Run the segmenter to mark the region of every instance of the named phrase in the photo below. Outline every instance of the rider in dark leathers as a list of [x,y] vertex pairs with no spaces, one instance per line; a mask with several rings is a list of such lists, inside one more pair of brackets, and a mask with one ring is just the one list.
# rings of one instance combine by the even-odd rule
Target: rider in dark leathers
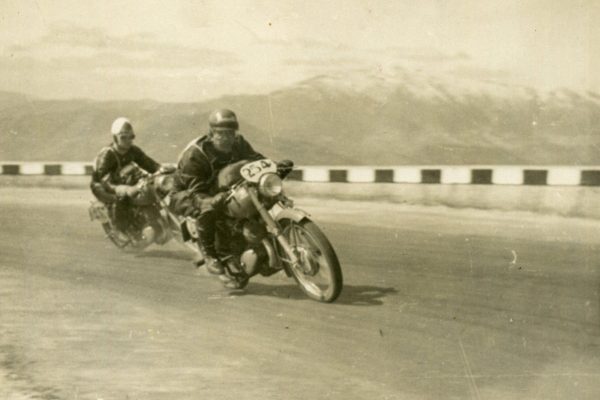
[[216,224],[218,219],[221,215],[226,193],[218,190],[217,178],[220,171],[227,166],[242,160],[254,161],[265,157],[261,154],[255,151],[242,135],[238,134],[239,125],[235,112],[225,109],[213,111],[209,117],[209,133],[193,140],[184,150],[180,156],[175,177],[175,189],[172,199],[171,206],[176,213],[183,215],[196,217],[200,244],[206,256],[206,265],[209,272],[220,276],[226,287],[234,288],[238,285],[236,281],[225,276],[223,265],[219,259],[215,246]]
[[99,200],[105,203],[114,205],[114,221],[118,230],[124,233],[128,230],[130,219],[130,199],[135,193],[135,188],[131,185],[135,184],[135,175],[125,173],[132,168],[133,163],[150,173],[154,173],[161,168],[160,164],[148,156],[138,147],[132,143],[135,136],[131,122],[127,118],[119,117],[113,123],[111,129],[113,140],[111,144],[100,151],[96,158],[90,186],[93,193]]

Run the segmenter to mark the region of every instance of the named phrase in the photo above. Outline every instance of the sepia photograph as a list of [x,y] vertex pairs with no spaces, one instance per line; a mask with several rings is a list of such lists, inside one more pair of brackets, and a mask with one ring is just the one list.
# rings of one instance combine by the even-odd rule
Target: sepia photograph
[[451,400],[600,400],[600,3],[592,0],[333,0],[329,1],[255,0],[1,0],[0,11],[0,400]]

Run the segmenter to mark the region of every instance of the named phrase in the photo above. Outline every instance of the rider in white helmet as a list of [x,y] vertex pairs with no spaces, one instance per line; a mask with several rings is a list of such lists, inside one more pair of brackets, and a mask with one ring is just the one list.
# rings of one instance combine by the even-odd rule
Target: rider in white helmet
[[161,168],[160,164],[148,156],[138,147],[133,144],[135,134],[130,120],[124,117],[119,117],[113,123],[111,127],[112,143],[101,150],[95,160],[94,170],[92,174],[91,191],[102,202],[114,205],[114,216],[115,224],[120,231],[126,232],[129,225],[129,198],[135,194],[134,185],[139,177],[127,172],[136,170],[132,167],[136,165],[150,173],[154,173]]

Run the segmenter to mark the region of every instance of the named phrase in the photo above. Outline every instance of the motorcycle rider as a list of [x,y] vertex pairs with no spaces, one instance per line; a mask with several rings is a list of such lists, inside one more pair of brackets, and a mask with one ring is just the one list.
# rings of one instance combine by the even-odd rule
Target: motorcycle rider
[[[227,166],[243,160],[254,161],[266,158],[261,154],[256,152],[238,131],[239,125],[236,114],[228,109],[220,109],[212,112],[208,117],[209,129],[208,134],[195,139],[184,149],[179,158],[175,179],[175,189],[172,198],[172,207],[175,213],[195,217],[197,222],[199,241],[206,257],[206,267],[210,273],[218,275],[227,288],[237,288],[239,283],[235,280],[226,276],[223,264],[219,259],[215,245],[217,220],[221,217],[227,193],[219,190],[217,183],[219,172]],[[291,162],[284,164],[291,170]]]
[[121,233],[126,234],[130,223],[130,199],[137,194],[137,189],[133,186],[136,182],[136,176],[123,174],[128,170],[132,170],[133,163],[151,174],[162,168],[160,164],[148,156],[138,147],[133,144],[135,134],[130,120],[124,117],[118,117],[111,125],[112,143],[100,151],[95,160],[94,170],[92,174],[91,189],[92,193],[101,201],[108,204],[113,204],[113,211],[115,226]]

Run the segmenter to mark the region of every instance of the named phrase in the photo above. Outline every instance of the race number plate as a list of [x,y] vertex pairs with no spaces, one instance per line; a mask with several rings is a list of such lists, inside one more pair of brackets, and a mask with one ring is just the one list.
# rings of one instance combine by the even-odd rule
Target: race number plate
[[98,220],[102,223],[109,223],[108,211],[103,203],[96,201],[92,201],[88,210],[89,214],[91,220]]
[[245,165],[241,168],[240,172],[243,178],[250,182],[257,183],[262,175],[269,173],[277,173],[277,167],[276,163],[267,159],[263,160],[256,161]]

